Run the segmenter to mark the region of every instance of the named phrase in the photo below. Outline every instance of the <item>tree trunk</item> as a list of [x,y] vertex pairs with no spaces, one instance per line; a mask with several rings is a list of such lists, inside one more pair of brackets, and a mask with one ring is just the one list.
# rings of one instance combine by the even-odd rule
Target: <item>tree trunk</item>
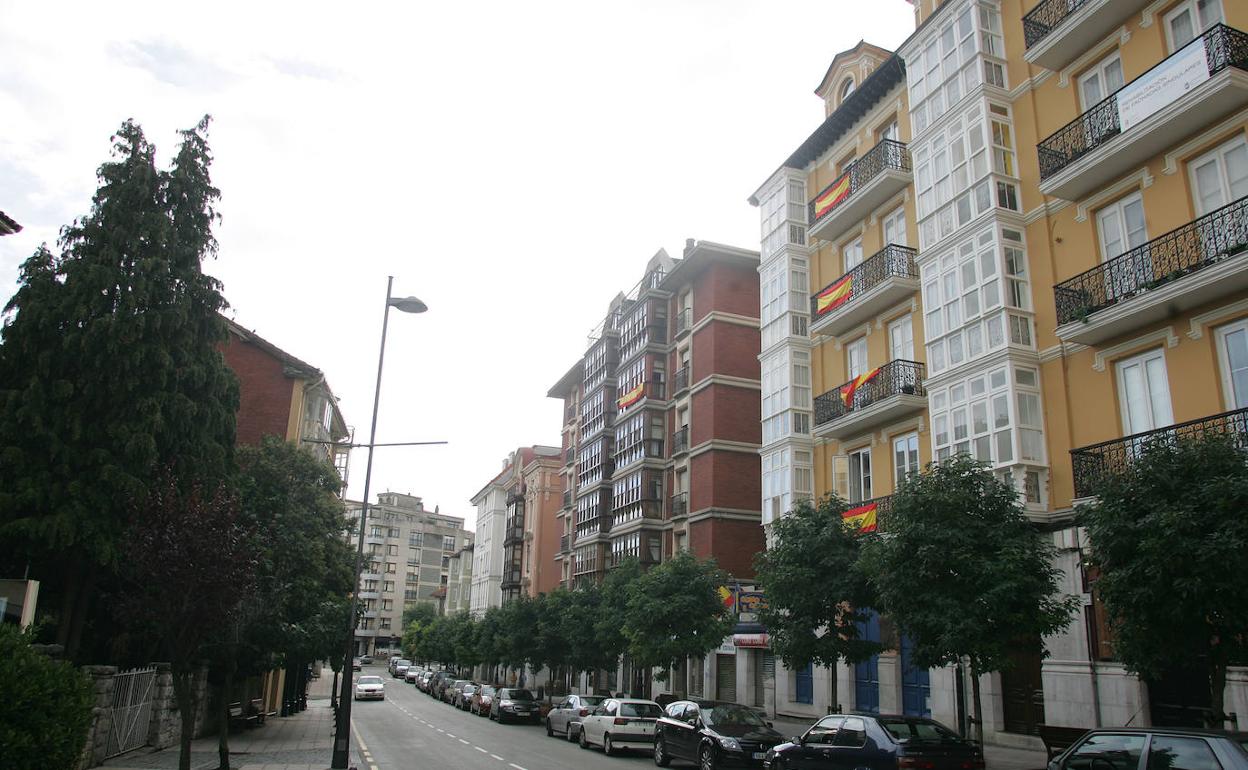
[[[234,656],[230,655],[223,675],[223,679],[220,689],[220,699],[218,711],[218,738],[219,770],[230,770],[229,747],[229,713],[231,692],[233,688],[233,678],[236,662]],[[243,709],[247,709],[247,704],[242,704]]]
[[64,576],[60,617],[57,625],[56,644],[67,650],[70,636],[70,629],[75,613],[75,607],[78,597],[81,582],[82,564],[77,558],[69,560]]
[[1225,718],[1224,703],[1224,694],[1226,679],[1226,663],[1221,661],[1211,662],[1210,669],[1210,704],[1211,710],[1209,727],[1218,730],[1224,729]]
[[829,713],[841,713],[842,711],[839,702],[839,673],[837,669],[837,661],[828,667],[829,673]]
[[194,700],[192,691],[193,673],[180,669],[175,666],[172,675],[173,683],[180,716],[179,757],[179,770],[191,770],[191,745],[194,734]]
[[971,676],[972,684],[975,736],[980,746],[984,745],[984,737],[983,716],[979,673],[975,666],[971,663],[969,670]]

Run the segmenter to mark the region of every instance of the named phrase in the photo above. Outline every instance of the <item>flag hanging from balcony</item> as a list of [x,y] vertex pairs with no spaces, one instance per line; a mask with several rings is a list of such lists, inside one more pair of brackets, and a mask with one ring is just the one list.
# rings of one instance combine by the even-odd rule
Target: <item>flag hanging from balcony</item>
[[644,393],[645,383],[643,382],[617,399],[617,405],[619,409],[624,409],[631,405],[640,399]]
[[845,199],[849,194],[851,186],[851,175],[847,172],[814,201],[814,218],[817,220]]
[[877,531],[877,503],[873,502],[847,510],[841,514],[843,523],[850,526],[858,533],[869,533]]
[[877,367],[857,377],[841,387],[840,392],[840,397],[843,403],[846,407],[850,406],[857,390],[863,385],[875,377],[879,372],[881,368]]
[[846,275],[825,289],[816,296],[816,314],[821,315],[835,309],[848,301],[852,293],[852,273]]

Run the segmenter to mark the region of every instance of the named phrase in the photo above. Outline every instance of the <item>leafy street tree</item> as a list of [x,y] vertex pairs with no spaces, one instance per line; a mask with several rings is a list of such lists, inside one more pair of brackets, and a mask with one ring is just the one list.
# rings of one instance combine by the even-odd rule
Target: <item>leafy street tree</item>
[[616,660],[628,650],[629,642],[624,629],[629,610],[628,603],[643,572],[638,559],[630,558],[624,560],[608,571],[600,584],[592,589],[598,593],[598,599],[593,624],[595,644],[603,661],[610,661],[609,668],[614,668]]
[[[767,604],[760,613],[760,619],[768,630],[774,651],[790,669],[800,669],[810,664],[832,668],[841,660],[851,664],[863,661],[882,650],[882,644],[860,638],[859,629],[879,600],[860,562],[862,535],[845,527],[841,516],[847,508],[842,500],[828,495],[816,505],[804,500],[791,513],[772,524],[773,545],[756,557],[756,580],[767,596]],[[839,704],[835,676],[830,677],[830,703]]]
[[409,627],[413,622],[418,622],[422,624],[429,624],[438,614],[438,610],[437,605],[429,601],[422,601],[405,608],[402,615],[402,624],[405,629]]
[[968,456],[956,456],[907,479],[893,496],[890,514],[881,527],[882,535],[864,543],[863,559],[883,606],[901,630],[913,639],[913,660],[917,666],[932,667],[968,662],[970,668],[977,735],[982,742],[982,708],[978,675],[1008,667],[1010,650],[1021,644],[1040,644],[1041,636],[1053,634],[1068,625],[1079,598],[1057,594],[1059,571],[1053,564],[1054,548],[1027,520],[1015,490]]
[[219,640],[219,629],[230,627],[247,599],[253,595],[260,554],[256,551],[254,534],[240,514],[237,497],[223,486],[206,487],[197,481],[183,482],[170,472],[153,484],[145,498],[136,505],[120,551],[124,582],[116,604],[133,631],[147,635],[169,662],[181,721],[179,768],[189,770],[196,704],[192,685],[197,664],[208,655],[211,645]]
[[82,673],[66,663],[52,660],[31,647],[32,634],[20,631],[15,624],[1,623],[0,628],[0,703],[0,744],[3,748],[3,765],[10,770],[74,770],[78,764],[91,720],[93,700],[90,682]]
[[424,657],[424,640],[438,615],[437,608],[429,602],[423,602],[405,609],[403,615],[403,624],[404,631],[402,643],[402,648],[406,657],[411,660],[430,660]]
[[598,619],[602,616],[603,594],[598,586],[592,584],[569,591],[569,600],[562,617],[562,634],[569,647],[568,663],[572,672],[582,672],[614,667],[617,653],[614,647],[607,649],[599,643],[606,636],[598,631]]
[[0,350],[0,541],[15,554],[31,560],[49,598],[60,597],[57,639],[77,658],[83,628],[99,585],[117,566],[130,500],[142,499],[160,467],[189,471],[207,480],[227,473],[234,441],[237,385],[217,347],[226,337],[219,283],[201,272],[201,263],[217,251],[212,231],[219,192],[210,184],[207,118],[181,134],[182,142],[169,171],[156,169],[155,150],[136,123],[126,121],[113,138],[113,158],[98,169],[99,184],[89,213],[63,229],[57,254],[42,246],[21,266],[18,290],[5,307]]
[[1248,547],[1248,453],[1237,436],[1208,435],[1201,440],[1155,441],[1143,447],[1121,473],[1107,475],[1097,489],[1096,502],[1081,509],[1080,521],[1087,529],[1091,561],[1101,572],[1095,587],[1111,619],[1114,652],[1129,670],[1150,679],[1170,670],[1186,668],[1202,658],[1208,662],[1212,727],[1222,728],[1225,717],[1224,695],[1227,665],[1248,661],[1248,571],[1239,568]]
[[729,582],[728,574],[717,567],[713,560],[699,561],[690,551],[682,550],[666,561],[653,567],[638,578],[626,602],[623,630],[628,642],[628,654],[637,666],[659,669],[654,676],[661,681],[665,680],[671,667],[689,657],[700,656],[715,648],[731,632],[734,620],[719,595],[719,589]]

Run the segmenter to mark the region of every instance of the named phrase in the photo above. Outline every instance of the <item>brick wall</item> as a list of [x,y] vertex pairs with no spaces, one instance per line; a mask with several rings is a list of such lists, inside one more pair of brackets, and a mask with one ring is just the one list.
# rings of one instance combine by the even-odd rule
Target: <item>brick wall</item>
[[754,576],[753,561],[754,555],[765,548],[762,527],[757,522],[713,518],[691,523],[689,536],[690,550],[699,558],[713,557],[719,566],[739,580],[749,580]]
[[690,492],[689,507],[691,512],[710,507],[726,508],[751,511],[761,511],[761,461],[758,455],[741,452],[725,451],[709,451],[692,457],[690,463]]
[[237,416],[237,443],[257,445],[265,435],[273,435],[286,439],[294,382],[283,373],[283,363],[256,347],[231,335],[223,351],[225,361],[239,379],[240,389],[240,404]]
[[725,440],[755,443],[761,443],[760,396],[757,390],[725,385],[711,385],[694,394],[691,400],[691,443],[695,445],[714,438]]
[[760,379],[760,365],[758,358],[761,343],[758,329],[720,321],[716,321],[694,332],[692,347],[692,382],[696,382],[712,374],[719,374],[755,380]]
[[711,264],[693,280],[694,321],[713,310],[757,318],[760,312],[760,284],[758,271],[751,267],[722,264]]

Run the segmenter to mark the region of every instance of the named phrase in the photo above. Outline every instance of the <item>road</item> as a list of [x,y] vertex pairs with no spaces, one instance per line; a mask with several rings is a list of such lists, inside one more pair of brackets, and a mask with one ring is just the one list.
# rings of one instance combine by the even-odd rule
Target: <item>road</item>
[[368,764],[360,766],[359,770],[395,770],[447,768],[453,770],[590,770],[613,768],[617,770],[637,770],[655,767],[648,752],[637,751],[616,757],[607,757],[597,748],[585,750],[561,737],[547,737],[543,726],[512,724],[502,725],[437,701],[410,685],[390,677],[383,665],[365,666],[363,673],[380,675],[386,683],[385,701],[359,701],[352,704],[352,720],[357,740]]

